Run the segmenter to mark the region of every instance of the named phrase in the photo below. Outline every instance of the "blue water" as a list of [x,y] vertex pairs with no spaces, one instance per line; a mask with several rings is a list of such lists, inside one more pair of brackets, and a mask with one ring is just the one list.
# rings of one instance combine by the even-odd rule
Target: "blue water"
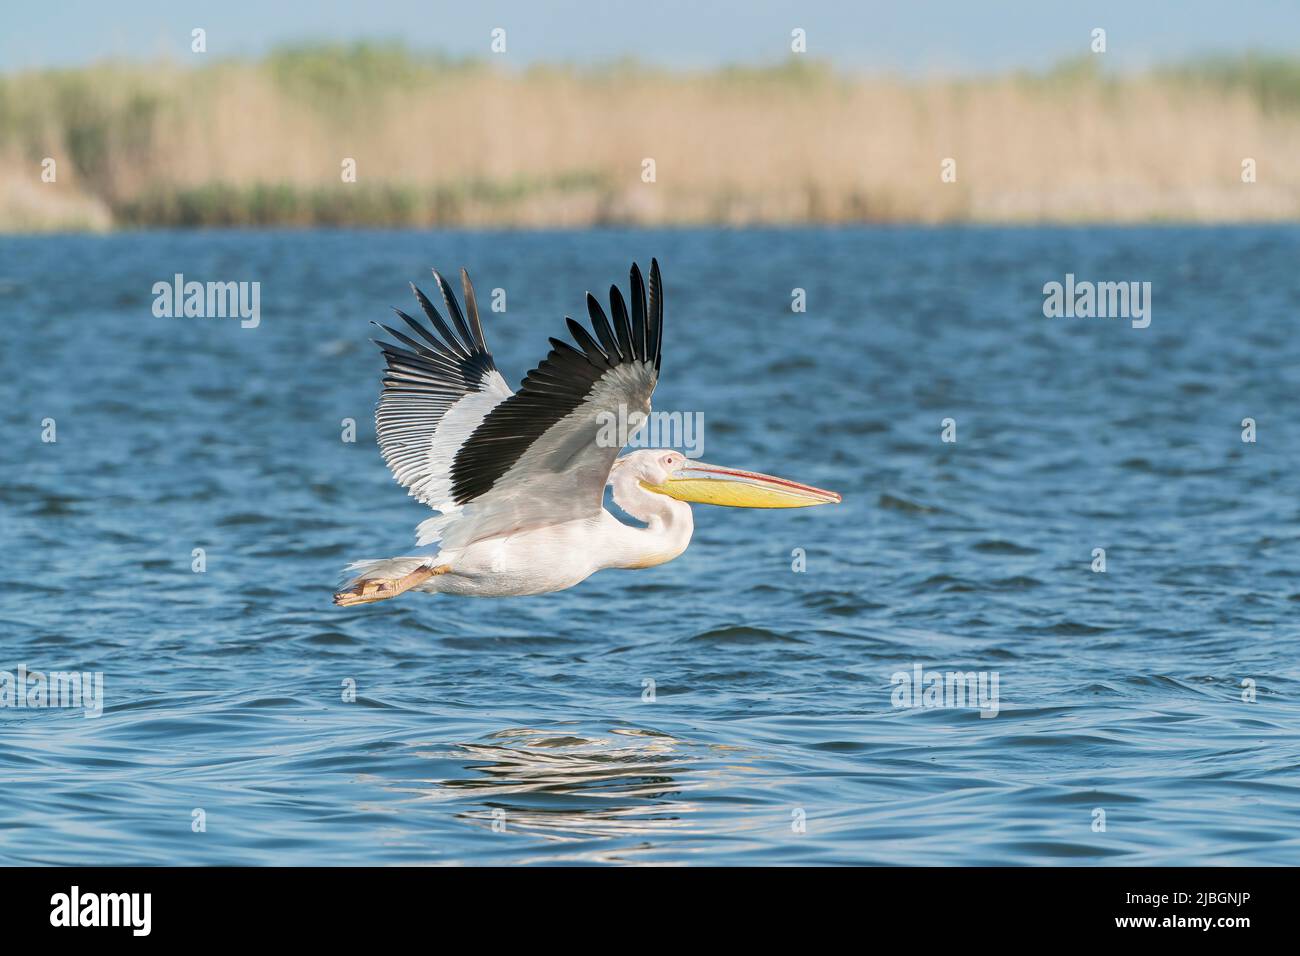
[[[0,239],[0,560],[0,669],[103,671],[103,716],[70,709],[0,708],[0,863],[363,864],[566,863],[1300,864],[1300,483],[1295,466],[1300,445],[1300,228],[1191,229],[901,229],[695,231],[170,233]],[[663,263],[668,309],[658,409],[704,413],[704,457],[841,491],[842,506],[772,512],[696,507],[696,538],[681,559],[651,570],[602,572],[568,593],[497,601],[417,595],[345,612],[329,604],[337,572],[349,560],[403,552],[426,511],[393,482],[376,451],[371,417],[382,362],[367,335],[432,267],[472,269],[483,305],[503,287],[508,311],[484,315],[488,340],[506,377],[516,383],[582,301],[654,254]],[[1042,285],[1065,277],[1152,282],[1152,321],[1043,318]],[[179,272],[189,279],[261,282],[261,321],[153,317],[151,287]],[[892,674],[915,667],[998,675],[997,716],[970,707],[894,707]],[[806,290],[807,313],[791,312],[793,289]],[[1244,417],[1256,419],[1257,442],[1241,441]],[[356,443],[341,441],[343,419],[357,420]],[[941,441],[942,419],[955,420],[957,442]]]

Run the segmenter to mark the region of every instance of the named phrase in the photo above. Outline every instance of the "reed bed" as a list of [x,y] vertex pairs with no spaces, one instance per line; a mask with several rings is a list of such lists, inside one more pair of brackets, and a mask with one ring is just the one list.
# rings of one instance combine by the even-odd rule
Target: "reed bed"
[[[256,61],[219,61],[207,65],[106,63],[79,69],[0,76],[0,231],[144,226],[380,225],[573,226],[608,223],[1099,222],[1292,220],[1300,216],[1300,67],[1288,60],[1213,60],[1130,76],[1109,76],[1090,58],[1038,75],[919,80],[845,74],[799,57],[776,67],[673,73],[632,64],[511,71],[488,62],[456,61],[389,45],[284,48]],[[1257,182],[1242,182],[1242,163],[1254,160]],[[344,160],[356,161],[356,182],[343,181]],[[46,159],[55,161],[55,182],[41,181]],[[942,181],[946,159],[955,160],[956,181]],[[645,160],[654,160],[654,182],[645,182]]]

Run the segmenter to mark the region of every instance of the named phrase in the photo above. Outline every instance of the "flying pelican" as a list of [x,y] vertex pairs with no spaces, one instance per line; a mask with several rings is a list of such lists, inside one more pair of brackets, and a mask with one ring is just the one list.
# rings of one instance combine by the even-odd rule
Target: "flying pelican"
[[[668,449],[645,449],[617,458],[622,442],[608,440],[606,424],[621,414],[630,425],[646,422],[660,369],[664,299],[658,262],[652,259],[648,288],[636,264],[630,270],[630,310],[617,286],[610,286],[611,322],[590,292],[586,298],[594,336],[574,319],[565,317],[575,345],[551,337],[551,351],[512,394],[486,347],[470,276],[462,269],[464,313],[445,279],[434,271],[451,325],[416,286],[411,287],[433,331],[400,310],[394,310],[415,336],[381,325],[400,345],[376,340],[388,364],[376,413],[378,443],[384,460],[410,495],[440,513],[417,527],[417,548],[406,556],[356,562],[345,570],[355,575],[333,602],[347,607],[388,599],[410,590],[480,596],[532,595],[567,589],[605,568],[647,568],[670,561],[685,551],[694,530],[690,502],[757,508],[789,508],[840,502],[840,494],[761,474],[710,465]],[[607,484],[617,506],[646,527],[627,525],[602,507]]]

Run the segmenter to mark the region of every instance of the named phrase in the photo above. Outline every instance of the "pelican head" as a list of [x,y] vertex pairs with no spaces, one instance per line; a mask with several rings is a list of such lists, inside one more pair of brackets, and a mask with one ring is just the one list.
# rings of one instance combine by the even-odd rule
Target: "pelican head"
[[643,489],[682,501],[736,507],[759,508],[793,508],[841,502],[841,496],[837,493],[760,473],[725,467],[690,459],[675,451],[641,450],[620,459],[615,466],[633,468]]

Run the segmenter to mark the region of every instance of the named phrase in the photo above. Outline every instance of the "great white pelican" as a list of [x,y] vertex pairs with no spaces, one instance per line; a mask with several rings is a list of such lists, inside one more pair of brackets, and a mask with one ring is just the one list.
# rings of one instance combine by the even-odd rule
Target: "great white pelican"
[[[408,590],[494,597],[538,594],[568,589],[604,568],[649,568],[674,559],[686,549],[694,531],[690,502],[750,508],[790,508],[840,502],[840,494],[758,473],[706,464],[669,449],[643,449],[621,457],[601,425],[619,414],[645,422],[660,369],[664,299],[658,262],[652,259],[648,287],[635,263],[630,270],[630,308],[617,286],[610,286],[611,322],[594,296],[586,295],[592,330],[566,316],[573,344],[551,337],[548,356],[525,376],[518,392],[511,392],[487,349],[471,281],[463,269],[464,312],[445,279],[434,271],[450,324],[418,288],[411,286],[429,326],[395,309],[412,334],[381,326],[398,344],[376,341],[388,363],[376,414],[378,444],[385,461],[409,494],[439,512],[417,526],[417,547],[405,556],[355,562],[347,570],[353,577],[333,600],[348,607],[392,598]],[[645,527],[625,524],[602,506],[607,484],[618,507]]]

